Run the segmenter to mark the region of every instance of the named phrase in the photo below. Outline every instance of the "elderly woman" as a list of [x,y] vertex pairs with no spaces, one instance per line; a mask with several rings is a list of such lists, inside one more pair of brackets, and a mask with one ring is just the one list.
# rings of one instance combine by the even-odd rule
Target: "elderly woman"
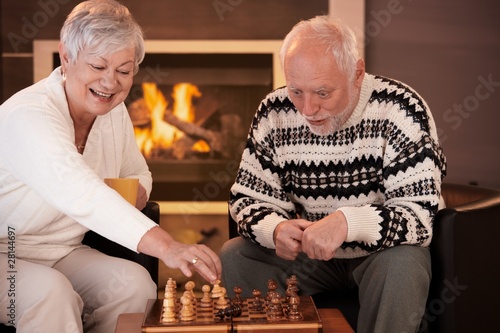
[[[151,174],[136,145],[131,121],[123,102],[128,94],[139,65],[145,55],[142,31],[126,8],[113,0],[99,1],[92,0],[78,4],[67,18],[62,29],[59,50],[61,65],[45,79],[17,93],[0,106],[0,285],[0,322],[9,323],[7,315],[10,282],[7,275],[9,245],[8,232],[15,236],[15,273],[15,323],[19,332],[113,332],[118,314],[125,312],[143,312],[148,298],[156,298],[156,288],[145,269],[134,263],[107,256],[81,244],[84,233],[90,229],[133,250],[157,257],[169,267],[179,269],[189,277],[196,271],[209,282],[220,278],[221,268],[218,256],[205,246],[180,244],[138,210],[144,207],[152,186]],[[135,208],[102,182],[107,177],[132,177],[141,180]]]

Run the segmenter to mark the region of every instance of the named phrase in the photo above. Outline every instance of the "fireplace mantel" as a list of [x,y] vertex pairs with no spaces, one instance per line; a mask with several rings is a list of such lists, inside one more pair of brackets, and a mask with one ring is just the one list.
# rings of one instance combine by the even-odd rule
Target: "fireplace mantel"
[[[273,58],[273,87],[276,88],[285,85],[285,81],[280,62],[279,56],[279,52],[282,42],[281,40],[145,40],[145,47],[146,53],[167,53],[180,54],[184,53],[197,54],[272,54]],[[54,67],[52,59],[54,54],[58,52],[59,40],[35,40],[33,45],[34,83],[48,76],[52,71]]]

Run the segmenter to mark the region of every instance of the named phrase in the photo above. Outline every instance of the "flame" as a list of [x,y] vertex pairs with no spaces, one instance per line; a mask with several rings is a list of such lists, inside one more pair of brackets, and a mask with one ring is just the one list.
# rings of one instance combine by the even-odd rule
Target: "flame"
[[[146,158],[150,158],[155,149],[168,149],[179,139],[183,137],[184,133],[168,123],[163,119],[168,106],[168,102],[155,83],[145,82],[142,85],[144,106],[151,115],[151,124],[148,128],[143,128],[139,126],[134,127],[134,131],[137,143],[141,151]],[[172,112],[177,118],[183,121],[193,123],[195,119],[195,109],[192,102],[193,98],[201,97],[202,95],[197,86],[190,83],[179,83],[173,86],[172,96],[174,100]],[[211,150],[209,146],[205,141],[201,140],[193,144],[193,150],[201,152],[207,152]]]
[[178,118],[187,122],[194,122],[195,116],[193,111],[192,100],[193,97],[201,97],[201,94],[197,86],[189,83],[179,83],[174,86],[172,96],[174,100],[173,114]]

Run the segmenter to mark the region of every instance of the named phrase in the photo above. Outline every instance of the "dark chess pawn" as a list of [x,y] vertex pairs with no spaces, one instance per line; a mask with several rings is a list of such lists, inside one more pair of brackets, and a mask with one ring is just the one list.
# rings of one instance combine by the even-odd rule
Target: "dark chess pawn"
[[253,301],[249,305],[249,309],[253,311],[260,312],[264,310],[264,303],[260,296],[261,296],[261,291],[257,289],[254,289],[252,293],[252,294],[254,297]]
[[275,321],[282,320],[284,316],[283,308],[281,302],[281,298],[275,294],[274,295],[274,296],[270,301],[268,306],[267,313],[268,320],[273,321]]
[[267,300],[270,301],[275,293],[276,293],[276,288],[277,290],[278,286],[277,282],[273,279],[269,279],[267,282],[267,290],[268,288],[267,296]]
[[232,300],[232,304],[239,305],[237,306],[242,306],[243,302],[243,300],[240,295],[241,295],[242,291],[242,288],[237,286],[233,289],[235,296]]
[[299,294],[299,282],[296,275],[293,275],[286,279],[286,285],[287,297],[289,297],[294,294],[297,295]]
[[289,299],[287,314],[288,319],[292,321],[299,321],[303,319],[303,317],[300,311],[300,297],[296,295],[292,295]]
[[286,303],[289,303],[289,299],[293,296],[296,295],[295,291],[293,289],[289,288],[287,288],[285,292],[286,298]]

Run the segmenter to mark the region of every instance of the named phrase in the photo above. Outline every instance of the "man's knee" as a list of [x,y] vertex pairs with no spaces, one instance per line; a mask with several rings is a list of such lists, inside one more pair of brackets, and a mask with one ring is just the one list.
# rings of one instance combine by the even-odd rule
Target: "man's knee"
[[222,262],[226,260],[232,260],[230,259],[234,257],[234,255],[238,253],[242,245],[243,247],[242,241],[244,240],[240,237],[236,237],[229,240],[224,243],[219,252],[219,256]]
[[242,237],[237,237],[229,240],[225,242],[219,252],[219,256],[223,265],[237,266],[244,263],[247,259],[255,260],[260,261],[262,254],[267,250],[249,240]]
[[387,269],[391,270],[398,269],[408,272],[414,271],[419,272],[425,272],[430,275],[431,269],[431,259],[429,249],[421,247],[408,245],[402,245],[380,252],[377,256],[376,261],[382,262],[381,266],[387,266]]
[[[372,271],[378,273],[375,275],[388,281],[392,281],[405,284],[405,281],[410,281],[422,283],[427,286],[430,282],[431,276],[431,261],[429,249],[416,246],[406,245],[401,245],[376,253],[366,260],[359,268],[355,270],[354,275],[359,284],[361,277],[368,271]],[[372,273],[368,276],[374,276]]]

